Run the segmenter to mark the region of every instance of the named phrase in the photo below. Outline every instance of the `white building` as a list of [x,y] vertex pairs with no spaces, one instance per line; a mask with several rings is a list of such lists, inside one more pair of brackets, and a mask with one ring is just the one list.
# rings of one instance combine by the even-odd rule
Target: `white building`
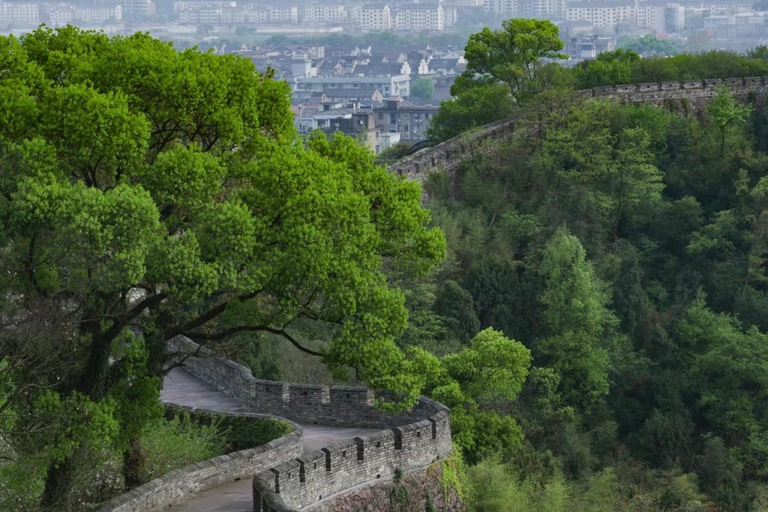
[[392,21],[390,7],[386,5],[369,5],[363,6],[361,10],[360,25],[362,30],[392,30]]
[[627,23],[635,25],[636,21],[636,13],[635,6],[629,3],[603,2],[570,2],[566,10],[566,19],[569,21],[585,21],[590,22],[595,28],[614,28],[620,23]]
[[93,0],[93,6],[100,7],[114,7],[119,5],[122,10],[122,14],[123,18],[135,19],[144,17],[149,15],[153,12],[151,0]]
[[338,23],[343,22],[347,20],[347,13],[345,5],[316,5],[308,5],[304,6],[304,15],[303,19],[304,23],[311,24]]
[[122,19],[122,8],[119,4],[113,7],[84,7],[76,6],[74,12],[74,20],[83,24],[102,24],[108,20],[121,21]]
[[0,19],[2,25],[14,27],[37,27],[40,23],[40,11],[38,3],[5,3],[3,10],[4,12],[0,11],[3,15]]
[[441,4],[431,4],[419,3],[417,4],[408,4],[397,6],[394,18],[393,28],[396,30],[413,31],[426,30],[444,30],[444,26],[443,8]]
[[329,77],[297,78],[292,85],[295,92],[308,91],[326,91],[332,89],[364,89],[369,90],[374,89],[380,91],[384,97],[394,96],[407,97],[410,95],[410,75],[397,75],[393,76],[378,76],[356,77],[351,76]]
[[667,9],[663,6],[658,6],[639,4],[637,7],[637,15],[636,24],[638,27],[647,28],[657,32],[665,32],[667,29],[666,17],[667,13]]
[[272,23],[298,23],[298,10],[296,6],[286,6],[284,7],[268,7],[269,17],[269,21]]
[[72,4],[60,3],[62,4],[46,4],[44,11],[45,11],[45,16],[49,25],[54,27],[61,26],[65,26],[74,22],[75,8]]
[[236,1],[177,1],[172,3],[174,11],[197,10],[202,9],[220,9],[228,7],[236,7],[237,5]]

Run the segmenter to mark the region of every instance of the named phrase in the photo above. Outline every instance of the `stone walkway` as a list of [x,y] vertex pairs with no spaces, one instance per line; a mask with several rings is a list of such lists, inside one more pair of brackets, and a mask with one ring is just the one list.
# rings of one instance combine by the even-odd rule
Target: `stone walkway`
[[[218,411],[246,411],[241,403],[197,378],[180,368],[174,368],[165,379],[160,400]],[[184,503],[171,507],[171,510],[187,512],[252,512],[253,507],[251,479],[246,479],[212,489],[197,496]],[[343,428],[312,425],[302,425],[304,436],[304,454],[309,453],[336,442],[377,431],[377,429],[351,428]]]

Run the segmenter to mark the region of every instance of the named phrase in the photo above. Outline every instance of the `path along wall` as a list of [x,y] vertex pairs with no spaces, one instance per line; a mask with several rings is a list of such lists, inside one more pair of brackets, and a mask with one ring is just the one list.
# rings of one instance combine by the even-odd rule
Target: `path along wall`
[[254,411],[273,413],[301,423],[376,428],[385,428],[378,432],[326,447],[310,454],[287,461],[259,474],[254,480],[254,510],[259,512],[298,510],[312,505],[364,483],[393,477],[396,472],[408,474],[424,470],[431,464],[449,456],[452,450],[449,411],[444,405],[424,397],[409,411],[395,415],[374,408],[374,394],[370,389],[360,387],[293,384],[255,379],[247,368],[217,356],[186,338],[176,337],[168,346],[180,356],[195,354],[185,360],[185,366],[190,373],[239,399]]
[[[721,85],[726,84],[734,96],[745,100],[750,94],[764,94],[768,85],[768,77],[749,77],[745,78],[713,79],[673,82],[635,84],[601,87],[577,91],[577,95],[591,98],[614,99],[630,103],[645,103],[662,104],[666,101],[695,100],[705,101],[714,96]],[[389,171],[422,182],[434,171],[452,172],[467,158],[489,153],[494,150],[494,145],[488,143],[511,138],[515,131],[517,118],[509,118],[486,125],[443,142],[431,148],[420,151],[409,157],[395,163],[389,167]]]

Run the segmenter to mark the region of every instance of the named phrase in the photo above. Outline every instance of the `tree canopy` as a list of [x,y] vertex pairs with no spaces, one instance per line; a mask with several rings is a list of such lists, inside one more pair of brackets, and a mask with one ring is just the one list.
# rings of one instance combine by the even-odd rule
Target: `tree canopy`
[[[319,355],[333,371],[353,370],[368,386],[393,391],[398,407],[412,405],[426,379],[394,342],[408,321],[402,293],[388,283],[381,265],[418,275],[432,268],[444,255],[444,239],[420,204],[420,188],[374,165],[373,156],[349,138],[316,134],[303,141],[293,132],[288,85],[258,73],[247,59],[192,50],[180,51],[145,34],[114,38],[69,27],[56,30],[41,28],[21,38],[0,37],[0,265],[2,272],[0,369],[3,375],[0,409],[14,412],[3,432],[35,431],[34,425],[48,422],[60,426],[48,438],[11,437],[14,448],[36,453],[47,465],[42,504],[60,511],[71,507],[68,496],[78,455],[107,443],[127,451],[145,423],[158,414],[157,390],[167,358],[165,341],[180,334],[206,344],[243,332],[280,334],[302,351]],[[60,354],[63,358],[29,371],[49,354]]]

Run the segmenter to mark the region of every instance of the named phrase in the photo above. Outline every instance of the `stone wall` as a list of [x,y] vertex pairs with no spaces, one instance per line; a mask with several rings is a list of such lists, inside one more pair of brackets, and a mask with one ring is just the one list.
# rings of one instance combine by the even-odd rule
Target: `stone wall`
[[390,478],[398,471],[407,474],[422,471],[430,465],[449,456],[452,451],[449,411],[444,405],[422,396],[411,410],[395,415],[381,411],[374,407],[375,396],[371,390],[361,387],[296,384],[255,379],[247,368],[219,356],[184,337],[176,337],[169,344],[169,349],[185,366],[189,372],[220,390],[242,401],[248,408],[259,412],[279,415],[301,423],[353,427],[386,428],[378,432],[333,445],[304,456],[285,461],[259,474],[254,480],[254,510],[261,512],[300,509],[364,483]]
[[252,411],[284,417],[299,423],[346,427],[381,428],[401,425],[427,418],[445,407],[423,397],[411,410],[395,415],[374,408],[374,392],[364,387],[312,385],[254,379],[249,369],[232,361],[222,358],[184,337],[176,337],[169,344],[169,350],[180,355],[198,354],[194,357],[188,357],[183,363],[189,372],[218,389],[240,400]]
[[[260,472],[298,456],[303,452],[302,430],[300,426],[291,422],[293,429],[291,433],[269,443],[250,449],[235,452],[210,459],[175,470],[115,498],[101,507],[98,512],[158,512],[181,502],[196,494],[225,484],[252,477]],[[179,404],[167,404],[187,409],[235,416],[243,416],[263,419],[271,416],[252,413],[225,413],[195,409]]]
[[[764,95],[768,87],[768,77],[746,77],[748,78],[710,79],[690,81],[634,84],[603,87],[577,91],[577,95],[590,98],[613,99],[630,103],[643,103],[662,104],[667,101],[678,101],[705,102],[715,95],[718,87],[726,83],[732,93],[740,99],[745,99],[752,94]],[[510,118],[486,125],[443,142],[434,147],[420,151],[389,166],[389,171],[423,183],[431,172],[438,171],[453,172],[467,158],[489,153],[494,150],[493,142],[511,138],[514,134],[518,118]]]
[[402,477],[398,481],[392,480],[378,481],[374,484],[358,486],[348,491],[321,501],[305,509],[304,512],[428,512],[426,504],[431,503],[432,509],[441,512],[466,512],[466,508],[455,488],[446,485],[443,479],[441,464],[435,464],[426,470]]
[[511,138],[515,129],[517,118],[509,118],[489,124],[447,140],[431,148],[416,153],[389,166],[389,171],[423,183],[431,172],[438,170],[452,171],[463,161],[471,157],[475,157],[492,151],[494,147],[490,143]]
[[431,465],[449,456],[452,450],[448,409],[443,409],[424,420],[378,432],[333,445],[294,460],[283,463],[257,476],[253,483],[255,512],[291,512],[313,506],[345,492],[351,488],[370,482],[390,480],[396,473],[409,474],[422,472]]

